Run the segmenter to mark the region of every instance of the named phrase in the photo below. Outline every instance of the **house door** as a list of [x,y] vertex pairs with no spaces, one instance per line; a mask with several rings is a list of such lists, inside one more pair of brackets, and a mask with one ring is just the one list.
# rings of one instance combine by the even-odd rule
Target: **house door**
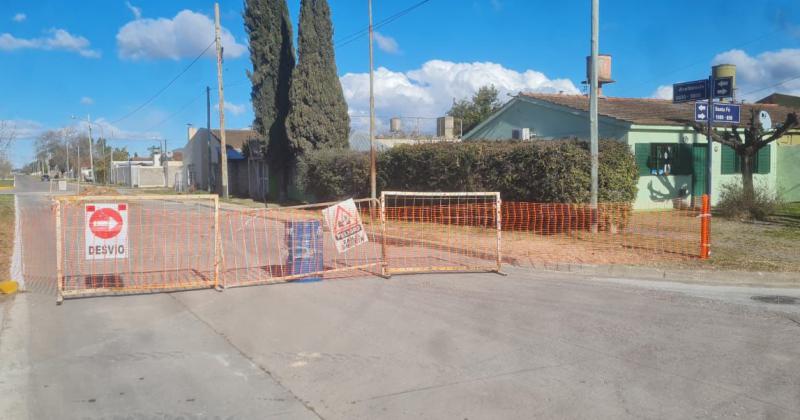
[[698,196],[706,194],[707,164],[707,157],[708,147],[704,144],[694,144],[692,150],[692,156],[693,160],[692,167],[692,196]]

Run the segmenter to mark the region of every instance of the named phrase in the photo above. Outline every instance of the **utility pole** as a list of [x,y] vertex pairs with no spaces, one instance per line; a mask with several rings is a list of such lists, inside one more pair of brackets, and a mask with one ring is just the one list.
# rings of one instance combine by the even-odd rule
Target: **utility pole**
[[92,183],[96,183],[96,179],[93,162],[93,150],[92,125],[89,114],[87,114],[87,122],[89,137],[89,145],[90,169],[92,176]]
[[222,197],[228,199],[228,177],[226,141],[225,128],[224,105],[224,93],[222,67],[223,53],[223,49],[220,38],[220,22],[219,3],[215,3],[215,37],[217,57],[217,71],[218,81],[219,103],[220,127],[220,152]]
[[373,41],[374,33],[373,28],[372,5],[372,0],[368,0],[369,28],[369,54],[370,76],[370,98],[369,102],[370,110],[370,175],[371,197],[373,200],[377,198],[376,173],[376,162],[375,139],[375,112],[374,89],[374,56]]
[[712,138],[713,130],[714,108],[713,98],[714,96],[714,70],[712,67],[712,71],[708,81],[708,107],[707,130],[707,170],[706,193],[711,198],[712,190],[712,181],[713,143]]
[[165,188],[169,188],[169,160],[167,145],[167,140],[165,137],[164,141],[163,158],[164,165],[165,179]]
[[209,86],[206,87],[207,101],[207,128],[206,135],[208,158],[208,174],[207,179],[208,187],[208,192],[213,192],[213,188],[211,183],[213,168],[212,160],[211,160],[213,148],[211,142],[211,116],[210,93],[210,88]]
[[592,220],[591,227],[593,234],[598,231],[597,209],[598,203],[598,167],[599,163],[598,128],[598,72],[599,36],[599,0],[592,0],[591,23],[591,54],[590,77],[590,142],[591,164],[591,195],[590,204],[592,212]]

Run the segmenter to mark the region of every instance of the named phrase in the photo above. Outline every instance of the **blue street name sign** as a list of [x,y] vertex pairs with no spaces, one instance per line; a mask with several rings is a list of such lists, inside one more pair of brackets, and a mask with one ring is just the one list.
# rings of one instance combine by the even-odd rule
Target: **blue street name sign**
[[676,103],[693,101],[707,99],[709,95],[708,94],[709,85],[708,80],[699,80],[695,81],[673,84],[673,102]]
[[714,98],[729,98],[733,96],[733,77],[721,77],[714,80],[713,93]]
[[[736,124],[740,123],[740,105],[730,104],[724,104],[714,103],[712,115],[713,115],[713,122],[718,123],[729,123]],[[707,102],[696,102],[695,111],[695,121],[708,121],[709,111],[709,107]]]

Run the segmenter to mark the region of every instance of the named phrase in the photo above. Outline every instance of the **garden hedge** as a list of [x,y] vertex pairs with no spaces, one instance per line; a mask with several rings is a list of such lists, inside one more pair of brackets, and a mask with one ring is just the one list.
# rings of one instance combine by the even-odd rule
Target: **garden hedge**
[[[440,143],[420,145],[400,145],[378,155],[378,188],[411,191],[500,191],[505,201],[517,201],[569,203],[587,203],[590,197],[590,157],[587,143],[575,140],[541,140],[530,142],[505,141],[495,142]],[[347,150],[321,150],[303,156],[300,166],[300,186],[320,200],[332,200],[350,197],[369,197],[369,162],[367,153]],[[600,202],[632,202],[636,195],[638,172],[634,157],[625,143],[604,139],[600,142],[599,197]]]

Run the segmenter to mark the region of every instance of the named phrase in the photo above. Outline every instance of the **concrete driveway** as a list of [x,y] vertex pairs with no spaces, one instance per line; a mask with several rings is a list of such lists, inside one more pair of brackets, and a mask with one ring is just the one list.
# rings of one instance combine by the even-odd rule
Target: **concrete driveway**
[[798,290],[699,287],[666,283],[650,284],[510,268],[510,275],[468,274],[396,276],[391,279],[367,278],[210,291],[72,300],[56,307],[51,297],[28,293],[0,304],[5,315],[0,337],[0,418],[30,418],[324,418],[328,419],[419,418],[491,419],[500,418],[799,418],[800,410],[800,305],[767,304],[749,299],[750,294],[782,294],[800,298]]

